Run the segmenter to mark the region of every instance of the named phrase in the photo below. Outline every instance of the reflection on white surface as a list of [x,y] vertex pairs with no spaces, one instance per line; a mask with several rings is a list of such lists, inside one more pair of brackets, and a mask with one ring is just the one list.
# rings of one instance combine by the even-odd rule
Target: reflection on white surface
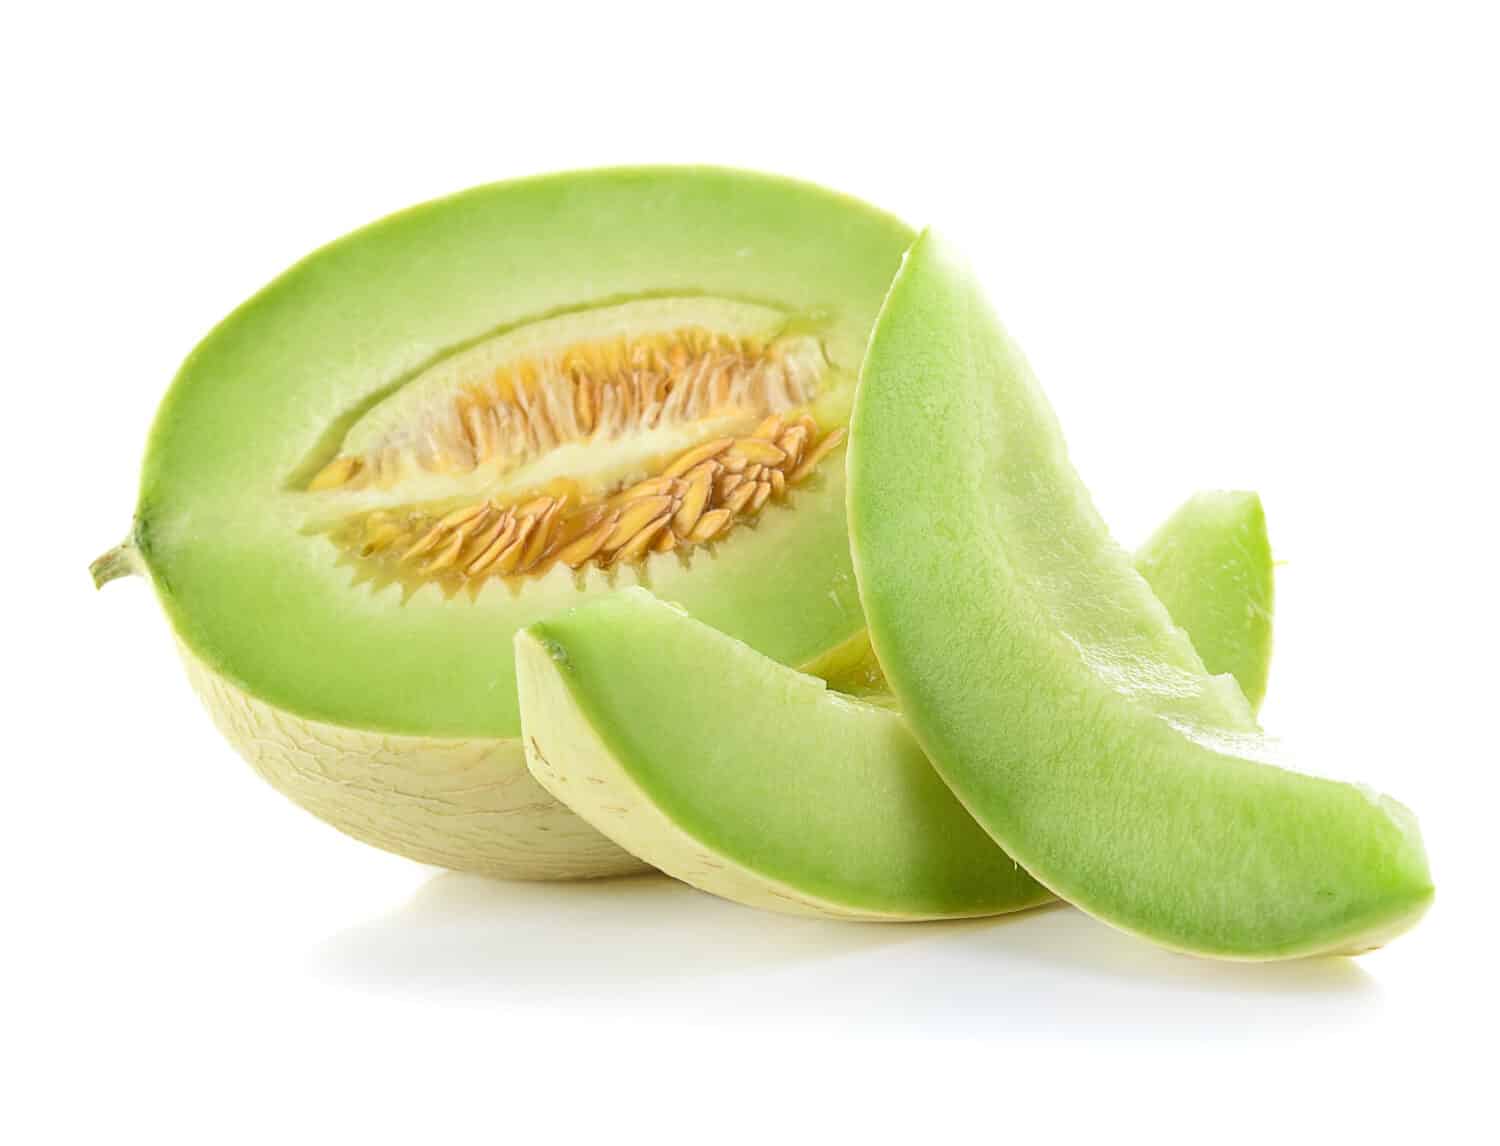
[[1379,1014],[1382,994],[1374,979],[1351,959],[1324,959],[1257,965],[1210,962],[1164,952],[1059,905],[1007,917],[937,924],[857,924],[786,917],[739,907],[658,876],[559,885],[510,883],[445,872],[429,879],[408,902],[382,918],[338,933],[316,952],[314,971],[322,978],[360,988],[442,1001],[547,1007],[587,1005],[602,1016],[648,1013],[678,1019],[912,1029],[963,1037],[1006,1032],[1107,1039],[1288,1037],[1360,1023]]

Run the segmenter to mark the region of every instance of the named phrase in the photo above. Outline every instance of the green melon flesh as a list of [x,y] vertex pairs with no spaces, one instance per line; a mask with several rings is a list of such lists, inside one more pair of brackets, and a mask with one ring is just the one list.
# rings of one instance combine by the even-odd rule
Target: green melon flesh
[[627,850],[679,879],[740,902],[790,912],[876,920],[992,914],[1027,907],[1051,898],[981,831],[931,768],[897,712],[832,693],[821,680],[785,667],[637,588],[532,625],[515,636],[528,764],[542,786]]
[[1253,707],[1258,708],[1265,694],[1270,662],[1273,597],[1273,565],[1262,505],[1256,493],[1237,491],[1200,492],[1181,506],[1134,555],[1135,566],[1176,623],[1191,634],[1193,643],[1209,673],[1233,675]]
[[1430,903],[1432,887],[1416,821],[1400,804],[1357,787],[1271,765],[1246,700],[1232,678],[1211,676],[1187,638],[1111,539],[1070,463],[1052,411],[969,271],[929,235],[911,249],[882,309],[861,376],[848,456],[850,537],[872,644],[917,739],[965,807],[1041,884],[1102,920],[1180,950],[1228,958],[1263,959],[1372,948],[1412,925]]

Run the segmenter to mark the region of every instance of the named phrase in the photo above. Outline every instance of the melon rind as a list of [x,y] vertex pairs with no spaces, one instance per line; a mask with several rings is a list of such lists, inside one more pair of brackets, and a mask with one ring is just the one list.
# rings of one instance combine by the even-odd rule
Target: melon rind
[[262,778],[295,803],[356,840],[422,863],[501,878],[536,880],[567,880],[628,874],[648,870],[646,865],[591,828],[543,789],[528,772],[520,739],[442,738],[380,733],[306,719],[262,702],[223,678],[179,642],[179,650],[190,681],[219,731]]

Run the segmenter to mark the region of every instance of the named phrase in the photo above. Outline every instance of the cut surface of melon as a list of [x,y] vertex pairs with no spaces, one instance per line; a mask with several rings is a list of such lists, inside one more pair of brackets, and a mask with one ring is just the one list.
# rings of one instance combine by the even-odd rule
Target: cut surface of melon
[[649,584],[777,659],[798,665],[847,640],[862,628],[843,524],[842,431],[871,321],[912,232],[883,212],[814,186],[709,167],[582,172],[483,187],[392,216],[313,253],[231,314],[190,355],[162,404],[150,439],[130,544],[151,576],[181,642],[210,669],[260,701],[308,720],[396,735],[466,739],[518,735],[510,636],[518,626],[626,584]]

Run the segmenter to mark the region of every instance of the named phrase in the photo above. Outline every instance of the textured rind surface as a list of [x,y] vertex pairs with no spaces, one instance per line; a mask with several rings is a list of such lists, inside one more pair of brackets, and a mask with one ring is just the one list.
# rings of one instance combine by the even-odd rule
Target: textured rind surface
[[266,781],[291,800],[355,839],[417,861],[458,870],[512,879],[555,880],[610,876],[647,871],[649,867],[588,826],[532,779],[518,739],[445,739],[383,734],[307,720],[253,698],[214,671],[179,643],[189,679],[220,732]]

